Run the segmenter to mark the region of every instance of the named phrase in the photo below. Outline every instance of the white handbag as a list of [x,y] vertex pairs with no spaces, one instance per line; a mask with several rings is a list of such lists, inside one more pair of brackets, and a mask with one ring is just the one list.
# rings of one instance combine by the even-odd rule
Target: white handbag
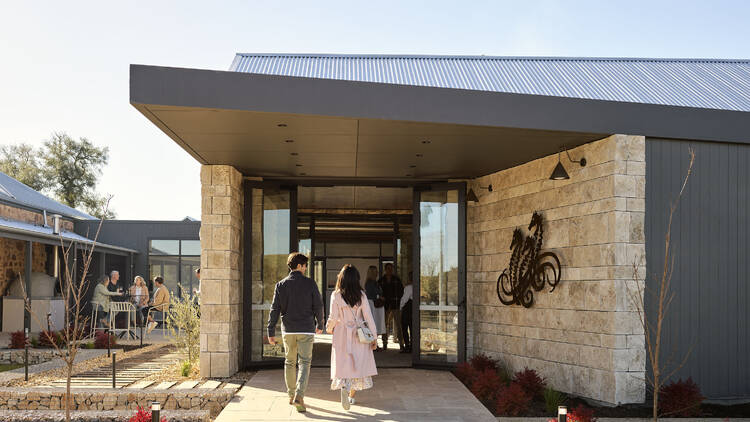
[[351,307],[350,309],[352,313],[355,323],[357,326],[357,335],[360,343],[365,344],[370,344],[377,339],[364,321],[362,325],[360,325],[354,311]]

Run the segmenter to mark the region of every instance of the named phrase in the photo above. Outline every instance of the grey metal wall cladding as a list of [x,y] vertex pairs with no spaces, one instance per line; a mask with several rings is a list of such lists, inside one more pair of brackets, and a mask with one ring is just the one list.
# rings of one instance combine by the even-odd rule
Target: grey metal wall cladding
[[[142,276],[147,279],[149,278],[148,259],[148,240],[153,239],[199,240],[200,221],[152,221],[110,220],[103,223],[97,241],[138,250],[140,254],[134,255],[134,265],[133,274]],[[75,224],[75,232],[94,238],[100,221],[83,221]]]
[[306,54],[237,54],[230,68],[231,71],[264,74],[437,87],[576,98],[742,111],[750,111],[750,60],[674,59],[528,57],[448,56],[333,55]]
[[[691,351],[685,366],[675,374],[674,379],[691,377],[697,382],[705,396],[713,399],[750,397],[750,240],[750,145],[667,140],[648,138],[646,145],[646,246],[649,274],[661,273],[664,262],[664,239],[670,203],[677,195],[688,164],[688,147],[694,148],[696,156],[693,172],[674,218],[671,232],[674,269],[672,284],[675,296],[665,320],[662,357],[679,363]],[[647,314],[654,320],[656,312],[653,299],[647,302]],[[646,283],[651,290],[657,286],[652,276]]]

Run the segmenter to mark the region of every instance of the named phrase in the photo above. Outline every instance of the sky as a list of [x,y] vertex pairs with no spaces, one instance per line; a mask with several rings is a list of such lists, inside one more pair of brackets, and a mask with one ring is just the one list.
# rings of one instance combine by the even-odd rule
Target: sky
[[750,58],[750,2],[744,1],[505,1],[385,1],[369,2],[351,1],[213,1],[130,1],[126,2],[68,1],[1,2],[0,7],[0,144],[30,143],[38,146],[58,130],[75,137],[86,137],[97,145],[109,147],[110,160],[102,175],[99,192],[113,195],[111,205],[120,219],[181,219],[187,216],[200,218],[199,164],[129,104],[129,64],[142,64],[227,70],[236,52],[277,53],[448,54],[463,55]]

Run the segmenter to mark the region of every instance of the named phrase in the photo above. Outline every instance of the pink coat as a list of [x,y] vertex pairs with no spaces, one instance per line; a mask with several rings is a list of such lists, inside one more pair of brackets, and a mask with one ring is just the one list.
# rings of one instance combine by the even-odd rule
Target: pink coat
[[331,359],[331,379],[342,378],[359,378],[377,375],[377,371],[374,356],[370,344],[364,344],[359,342],[357,334],[357,326],[354,320],[354,314],[361,323],[363,319],[375,334],[375,325],[366,295],[362,292],[362,299],[359,305],[352,308],[343,300],[340,292],[336,291],[331,296],[330,312],[326,327],[328,332],[333,332]]

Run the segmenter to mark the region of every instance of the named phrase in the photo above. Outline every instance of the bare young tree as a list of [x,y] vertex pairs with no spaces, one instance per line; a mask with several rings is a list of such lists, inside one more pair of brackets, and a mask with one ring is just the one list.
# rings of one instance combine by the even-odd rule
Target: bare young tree
[[[638,314],[644,332],[647,357],[651,363],[652,375],[646,374],[646,379],[653,389],[653,400],[652,417],[654,421],[658,421],[658,404],[659,394],[663,384],[685,364],[690,354],[689,349],[683,361],[668,370],[669,361],[661,358],[662,347],[661,343],[663,324],[671,303],[674,297],[674,293],[671,289],[671,284],[674,266],[674,259],[671,242],[671,231],[673,218],[690,177],[695,159],[695,153],[692,147],[689,151],[689,164],[679,192],[676,198],[670,202],[668,217],[664,241],[664,259],[661,269],[661,274],[653,274],[654,288],[646,288],[646,277],[642,279],[640,275],[640,265],[638,258],[633,265],[633,275],[634,289],[628,289],[631,299]],[[647,315],[645,305],[647,296],[654,301],[655,313],[651,316]]]
[[[70,413],[72,405],[71,382],[75,360],[88,325],[89,317],[82,314],[83,303],[88,286],[87,276],[103,221],[101,219],[92,243],[88,249],[82,252],[83,266],[82,271],[79,277],[75,277],[71,266],[76,264],[75,258],[76,250],[72,242],[66,245],[61,235],[60,238],[64,267],[60,281],[61,295],[65,308],[65,320],[60,342],[52,332],[43,331],[41,335],[46,336],[48,341],[60,356],[66,367],[66,392],[63,398],[66,421],[70,422]],[[39,326],[43,326],[41,319],[31,307],[29,293],[25,289],[25,283],[21,280],[25,306],[27,310]],[[74,254],[73,258],[69,255]]]

